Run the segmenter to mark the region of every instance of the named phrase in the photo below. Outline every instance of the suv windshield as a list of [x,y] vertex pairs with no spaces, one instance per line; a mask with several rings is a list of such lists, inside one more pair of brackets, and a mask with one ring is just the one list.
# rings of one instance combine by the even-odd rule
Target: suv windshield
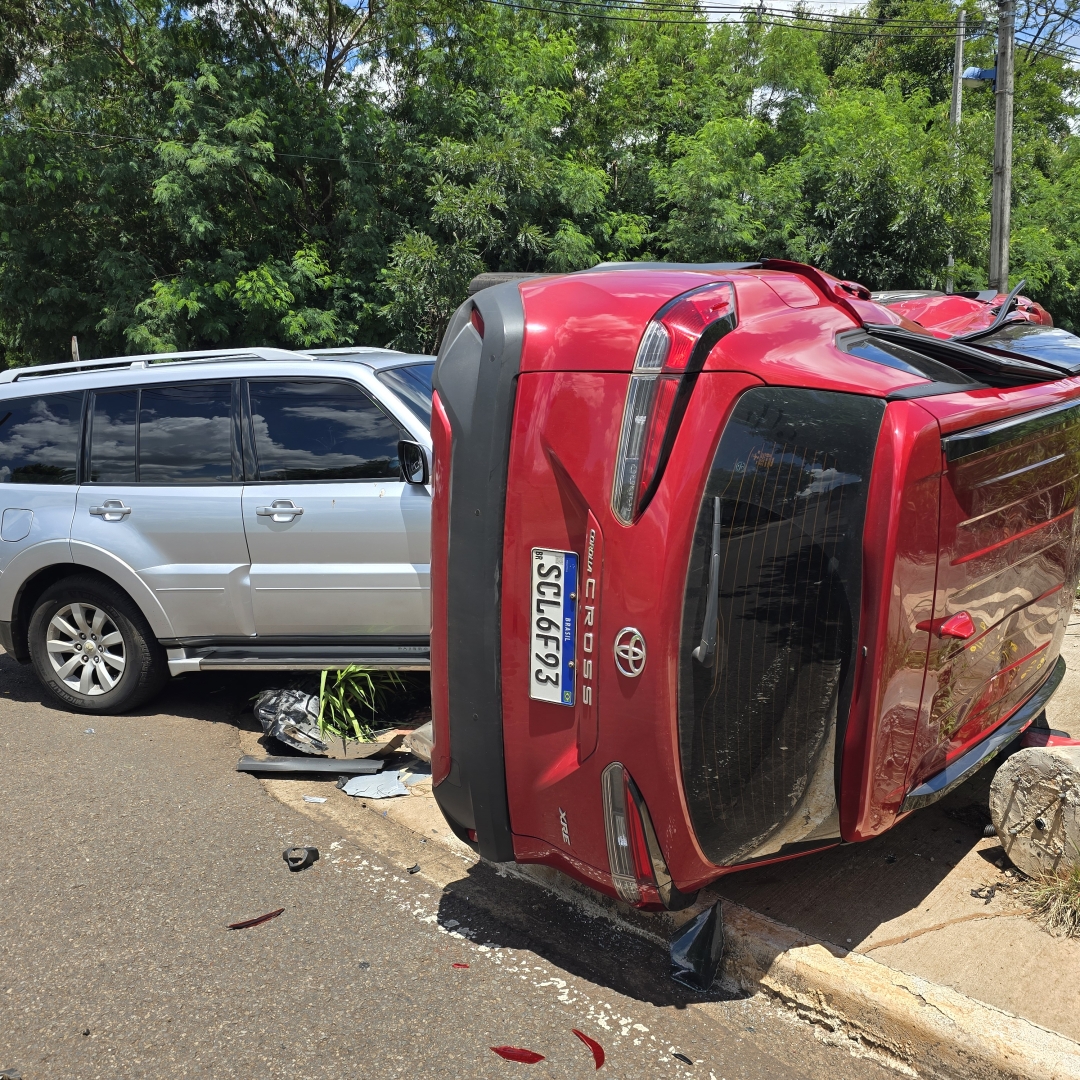
[[377,378],[394,392],[430,427],[432,407],[432,377],[434,366],[433,362],[423,363],[385,369],[377,372]]

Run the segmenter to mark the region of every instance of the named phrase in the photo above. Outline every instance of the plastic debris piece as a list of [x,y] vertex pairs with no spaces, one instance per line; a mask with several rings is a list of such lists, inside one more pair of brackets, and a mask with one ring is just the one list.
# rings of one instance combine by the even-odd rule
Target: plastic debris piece
[[718,973],[723,955],[725,940],[721,903],[717,901],[712,907],[700,913],[672,940],[670,948],[672,979],[684,987],[701,992],[709,991]]
[[456,962],[451,965],[455,969],[467,969],[471,966],[467,963],[461,962]]
[[885,861],[891,864],[897,862],[897,858],[894,853],[889,853],[885,855]]
[[673,1052],[672,1056],[688,1065],[693,1065],[694,1063],[689,1057],[681,1053],[677,1052]]
[[22,1073],[14,1069],[0,1069],[0,1080],[22,1080]]
[[410,766],[399,771],[398,775],[400,780],[407,786],[411,787],[416,784],[431,780],[432,776],[430,765],[426,763],[418,763]]
[[544,1060],[544,1056],[528,1049],[509,1046],[494,1046],[489,1048],[500,1056],[507,1060],[529,1064],[533,1064]]
[[325,797],[320,797],[316,796],[304,795],[302,800],[307,803],[313,803],[318,804],[325,803],[328,799]]
[[408,874],[417,874],[420,870],[420,864],[415,864],[407,869]]
[[308,754],[325,754],[330,747],[322,738],[318,724],[319,712],[319,699],[317,695],[312,695],[296,690],[271,689],[260,693],[255,700],[253,710],[265,734],[274,738],[295,750]]
[[372,775],[352,777],[342,789],[347,795],[372,799],[380,799],[409,794],[408,789],[399,780],[395,771],[391,771]]
[[250,928],[271,920],[279,916],[284,912],[285,908],[281,908],[251,919],[241,921],[228,925],[228,929],[235,930]]
[[363,758],[353,759],[340,759],[311,756],[274,756],[260,757],[245,755],[239,759],[235,771],[257,774],[284,774],[288,775],[313,773],[343,776],[345,781],[352,775],[376,773],[381,771],[384,763]]
[[984,900],[985,904],[989,904],[993,900],[999,885],[996,883],[991,885],[970,890],[970,895],[975,898]]
[[369,970],[371,966],[370,962],[366,961],[360,961],[359,966],[361,970]]
[[429,721],[411,732],[404,740],[404,746],[423,761],[430,763],[434,739],[432,721]]
[[606,1058],[605,1052],[600,1043],[588,1036],[578,1029],[572,1029],[572,1033],[582,1041],[591,1050],[594,1060],[597,1071],[604,1065]]
[[96,734],[95,729],[91,728],[89,728],[84,730],[85,735],[86,734]]
[[284,850],[282,856],[291,872],[299,872],[314,864],[321,857],[318,848],[313,846],[294,846]]

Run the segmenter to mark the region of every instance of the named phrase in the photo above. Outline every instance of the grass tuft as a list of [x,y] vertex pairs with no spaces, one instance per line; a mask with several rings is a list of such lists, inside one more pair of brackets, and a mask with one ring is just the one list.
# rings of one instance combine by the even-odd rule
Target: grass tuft
[[1020,897],[1033,908],[1040,921],[1046,929],[1055,935],[1069,937],[1080,937],[1080,862],[1076,862],[1061,875],[1050,874],[1023,882],[1020,888]]
[[377,713],[381,711],[392,696],[402,690],[404,682],[396,672],[368,669],[360,665],[351,665],[343,669],[322,671],[320,679],[319,698],[320,702],[319,727],[326,737],[341,739],[343,750],[349,741],[368,741],[372,735]]

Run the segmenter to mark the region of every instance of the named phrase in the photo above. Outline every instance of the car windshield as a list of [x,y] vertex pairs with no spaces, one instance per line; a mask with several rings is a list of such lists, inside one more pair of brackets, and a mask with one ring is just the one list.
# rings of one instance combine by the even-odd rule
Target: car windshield
[[987,346],[1045,362],[1074,374],[1080,371],[1080,338],[1063,329],[1025,322],[1015,321],[1004,325],[994,332],[978,338],[976,343],[981,347]]
[[377,372],[377,378],[394,392],[430,427],[432,407],[432,376],[435,362],[429,362],[385,369]]

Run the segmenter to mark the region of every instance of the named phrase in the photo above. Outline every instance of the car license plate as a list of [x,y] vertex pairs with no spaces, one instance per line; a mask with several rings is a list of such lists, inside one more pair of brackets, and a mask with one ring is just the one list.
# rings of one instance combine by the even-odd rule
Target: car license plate
[[575,704],[576,613],[578,558],[577,553],[539,548],[532,548],[530,698],[570,706]]

